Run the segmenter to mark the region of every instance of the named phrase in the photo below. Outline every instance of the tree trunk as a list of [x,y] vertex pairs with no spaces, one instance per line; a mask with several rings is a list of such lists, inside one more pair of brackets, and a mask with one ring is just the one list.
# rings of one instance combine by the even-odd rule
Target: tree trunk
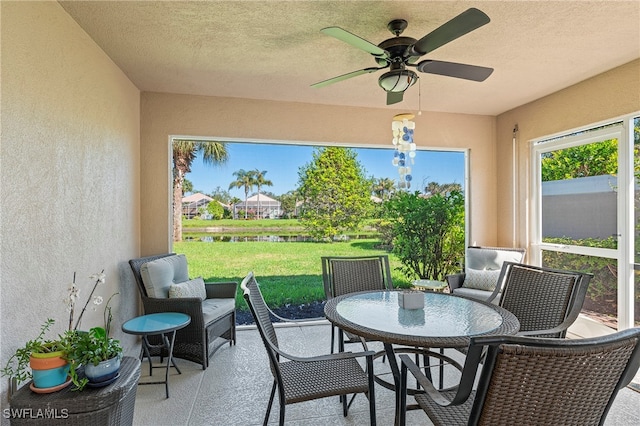
[[245,190],[245,209],[244,219],[247,220],[248,216],[247,214],[248,210],[248,192],[249,191]]
[[173,241],[178,242],[182,241],[182,209],[183,185],[186,172],[185,159],[181,157],[174,157],[173,184]]

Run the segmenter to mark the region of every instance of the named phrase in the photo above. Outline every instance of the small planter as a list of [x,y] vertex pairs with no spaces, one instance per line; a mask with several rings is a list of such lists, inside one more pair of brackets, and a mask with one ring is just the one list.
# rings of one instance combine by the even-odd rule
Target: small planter
[[33,353],[30,357],[30,365],[32,372],[33,384],[35,388],[43,389],[56,387],[62,385],[67,381],[70,367],[67,361],[63,358],[64,353],[60,351],[49,353]]
[[119,372],[121,361],[120,355],[105,361],[101,361],[98,365],[88,364],[84,366],[84,372],[90,383],[97,384],[107,384],[111,381],[116,378]]

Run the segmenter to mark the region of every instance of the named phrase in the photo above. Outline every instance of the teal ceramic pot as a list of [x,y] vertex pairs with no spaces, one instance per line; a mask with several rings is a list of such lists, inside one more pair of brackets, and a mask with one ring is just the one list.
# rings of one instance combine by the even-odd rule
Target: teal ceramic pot
[[114,358],[101,362],[97,365],[89,364],[84,366],[84,373],[91,383],[96,383],[104,382],[115,378],[119,371],[121,362],[121,357],[114,357]]
[[42,389],[55,387],[65,383],[68,377],[70,366],[67,364],[63,366],[45,370],[32,370],[33,383],[36,388],[40,388]]

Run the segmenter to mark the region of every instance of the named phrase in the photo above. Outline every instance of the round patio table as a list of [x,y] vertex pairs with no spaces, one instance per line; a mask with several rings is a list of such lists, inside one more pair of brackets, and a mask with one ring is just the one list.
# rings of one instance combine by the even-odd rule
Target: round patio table
[[[383,343],[393,377],[393,385],[378,379],[377,382],[388,388],[398,390],[400,382],[400,373],[393,345],[399,345],[416,348],[426,348],[419,353],[448,362],[460,369],[459,363],[440,353],[429,351],[428,348],[467,348],[471,337],[483,335],[513,335],[518,332],[520,325],[516,317],[508,311],[490,303],[442,293],[428,292],[414,292],[424,298],[424,309],[405,309],[400,307],[398,301],[399,291],[373,291],[347,294],[330,299],[325,306],[325,315],[330,322],[344,330],[370,340],[379,341]],[[396,392],[396,410],[398,410],[400,392]],[[418,353],[415,349],[409,349],[408,352]]]

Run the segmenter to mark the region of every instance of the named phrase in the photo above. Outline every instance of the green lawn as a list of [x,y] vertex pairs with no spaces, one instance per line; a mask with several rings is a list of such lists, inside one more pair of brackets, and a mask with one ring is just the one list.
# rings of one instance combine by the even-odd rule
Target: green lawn
[[[224,242],[209,243],[201,242],[174,242],[174,252],[183,253],[187,256],[190,276],[194,277],[201,276],[207,281],[234,281],[240,283],[249,271],[253,271],[269,306],[274,308],[288,304],[301,304],[324,299],[320,257],[325,256],[361,256],[373,254],[389,254],[393,281],[395,287],[409,286],[410,280],[394,269],[401,264],[393,255],[375,247],[377,240],[356,240],[349,242],[320,243],[284,242],[240,242],[236,243]],[[245,310],[246,306],[239,288],[236,298],[236,303],[239,310]]]

